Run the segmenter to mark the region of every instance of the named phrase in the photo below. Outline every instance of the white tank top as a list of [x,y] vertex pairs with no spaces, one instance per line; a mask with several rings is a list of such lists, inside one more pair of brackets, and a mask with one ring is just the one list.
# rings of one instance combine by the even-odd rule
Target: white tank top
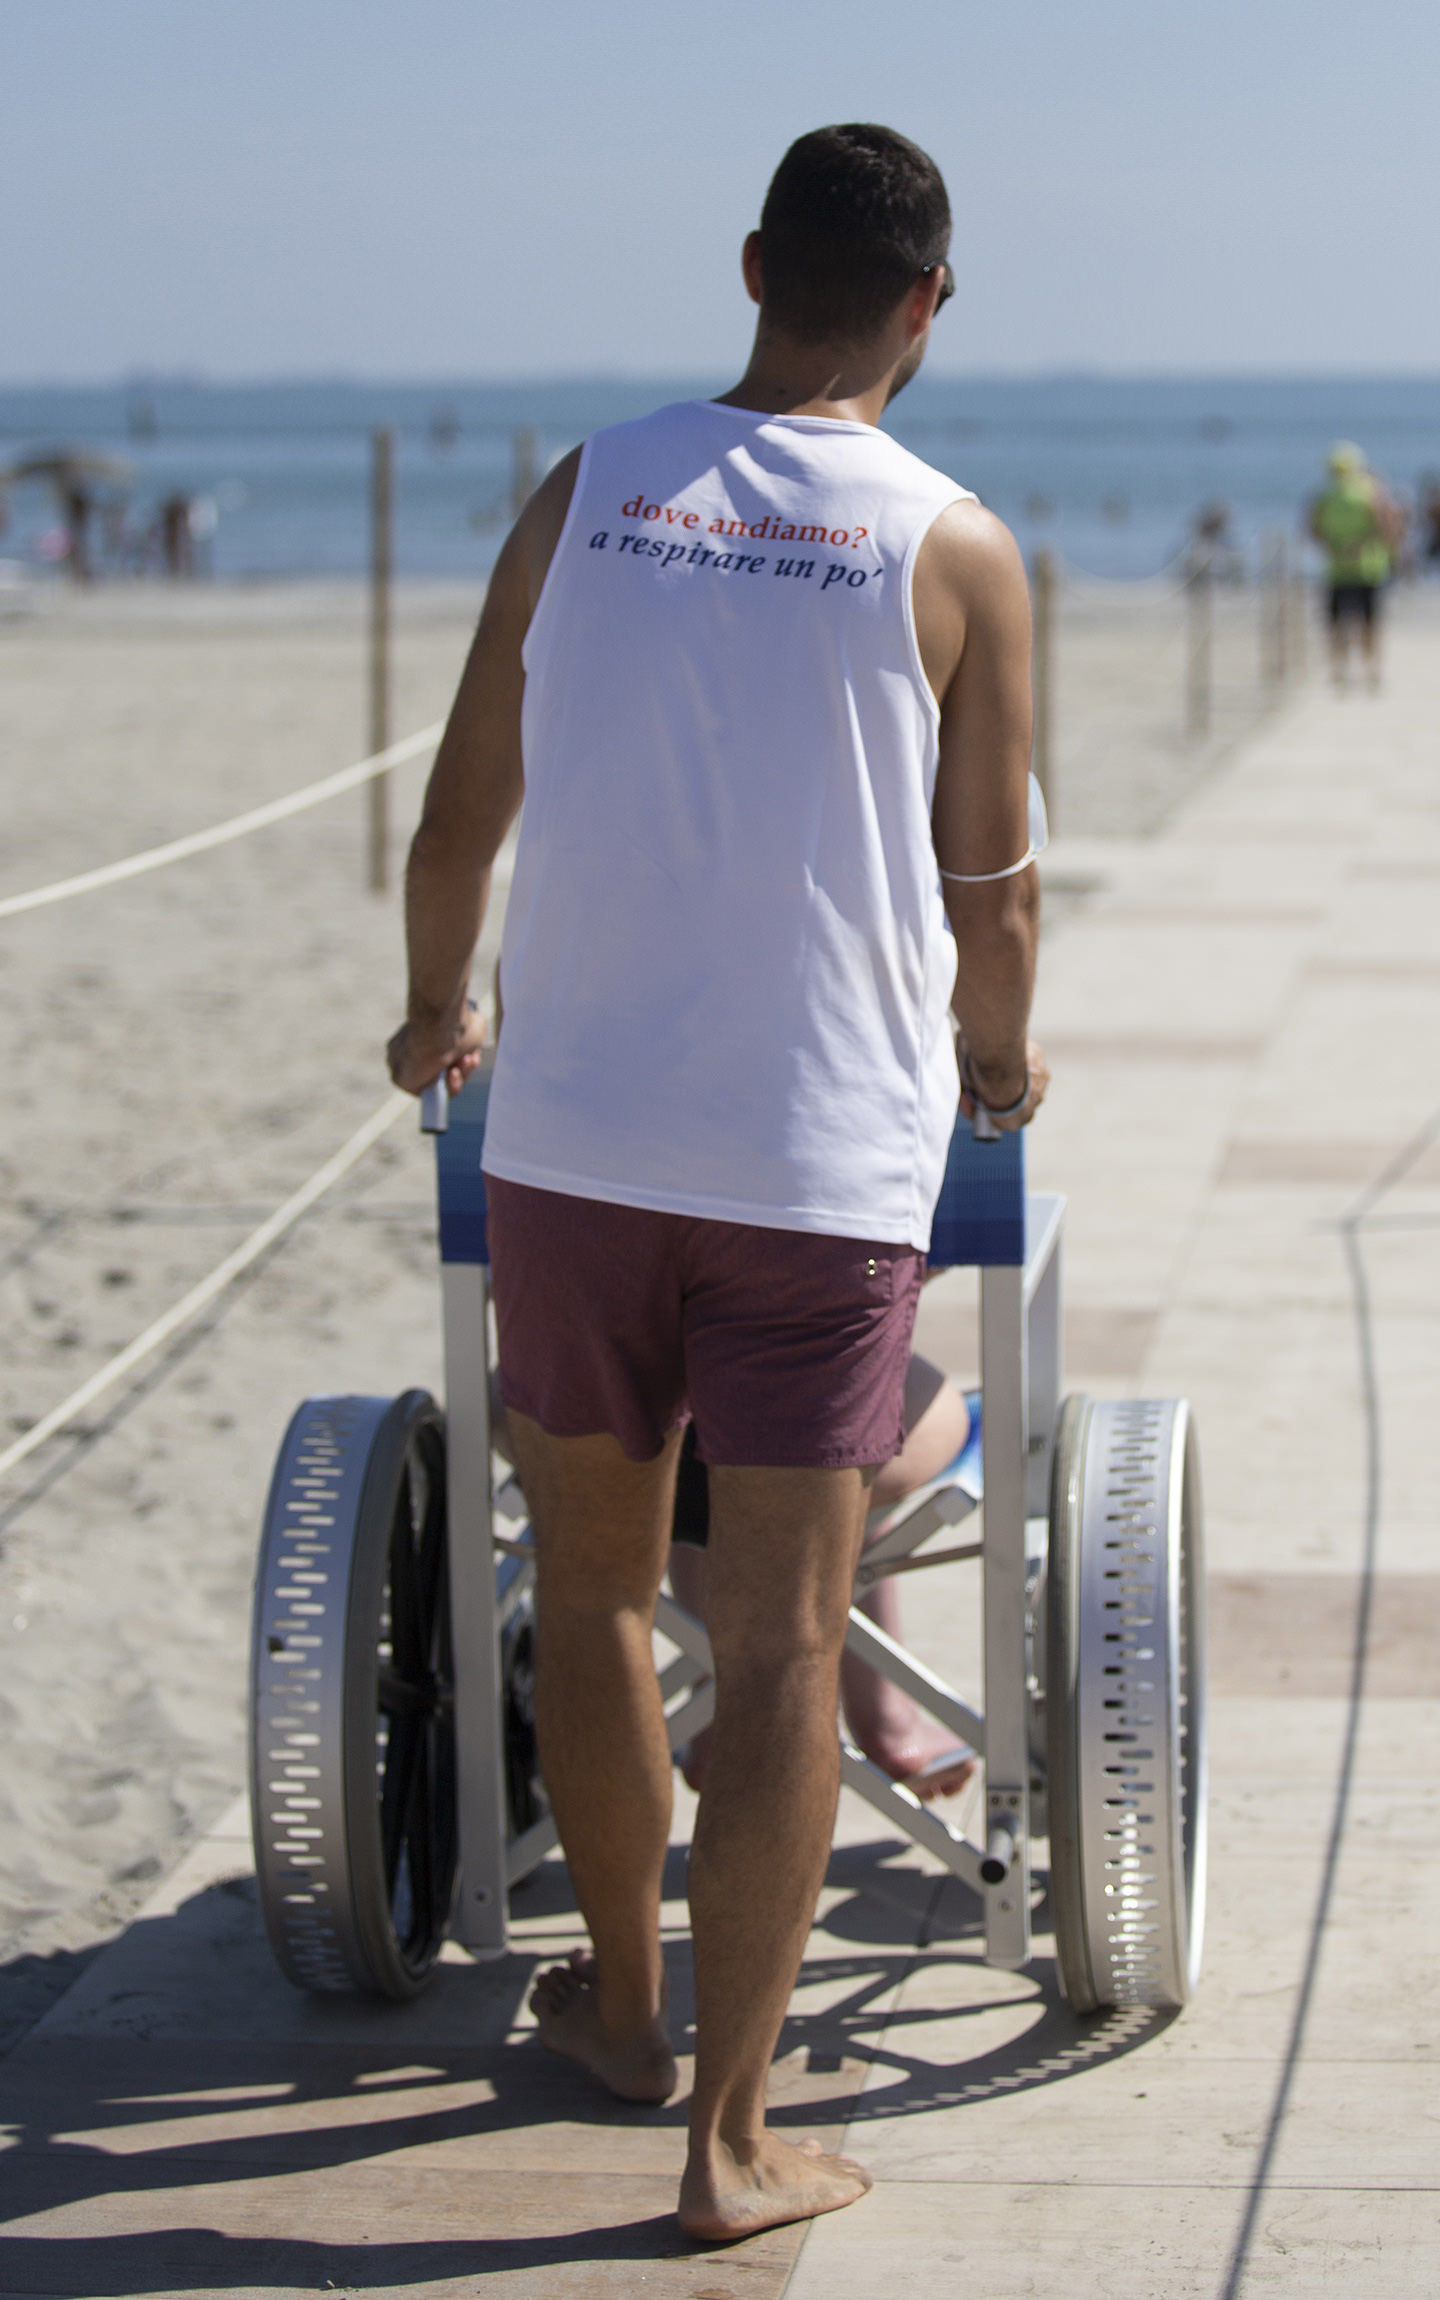
[[926,1245],[958,1098],[948,1007],[956,967],[930,832],[939,714],[919,658],[910,600],[914,557],[938,512],[967,493],[870,425],[688,402],[594,434],[583,451],[571,505],[524,647],[524,809],[501,951],[504,1014],[482,1160],[488,1173],[560,1193],[766,1227]]

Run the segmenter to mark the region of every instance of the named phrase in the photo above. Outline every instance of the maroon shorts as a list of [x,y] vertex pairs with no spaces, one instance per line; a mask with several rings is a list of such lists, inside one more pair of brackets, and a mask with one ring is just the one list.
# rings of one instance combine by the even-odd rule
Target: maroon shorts
[[711,1465],[837,1467],[883,1463],[903,1440],[903,1390],[924,1258],[914,1247],[700,1219],[559,1194],[486,1176],[490,1250],[504,1402],[559,1438],[609,1432],[635,1461],[654,1458],[671,1430],[693,1413],[700,1458]]

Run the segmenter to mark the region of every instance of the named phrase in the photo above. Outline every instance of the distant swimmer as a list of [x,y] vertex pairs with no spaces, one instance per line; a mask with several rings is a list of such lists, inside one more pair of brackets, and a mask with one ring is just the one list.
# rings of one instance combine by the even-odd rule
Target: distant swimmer
[[1332,670],[1337,688],[1348,685],[1351,640],[1357,636],[1371,687],[1379,686],[1379,615],[1381,596],[1402,538],[1404,520],[1379,478],[1369,470],[1360,447],[1342,440],[1333,447],[1328,458],[1329,486],[1312,502],[1309,525],[1311,535],[1328,554],[1328,613]]

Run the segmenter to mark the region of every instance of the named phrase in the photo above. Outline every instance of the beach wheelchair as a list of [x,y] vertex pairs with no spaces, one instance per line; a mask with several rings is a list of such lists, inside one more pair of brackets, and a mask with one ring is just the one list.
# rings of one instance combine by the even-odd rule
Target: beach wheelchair
[[[981,1898],[987,1960],[1014,1969],[1029,1960],[1036,1842],[1048,1840],[1049,1901],[1062,1987],[1073,2009],[1183,2005],[1199,1977],[1205,1892],[1206,1748],[1202,1516],[1196,1433],[1184,1400],[1094,1401],[1062,1390],[1062,1197],[1026,1192],[1023,1134],[979,1135],[962,1116],[952,1141],[931,1242],[931,1266],[979,1266],[983,1414],[963,1453],[939,1479],[872,1519],[857,1580],[976,1559],[983,1607],[983,1711],[853,1608],[846,1643],[984,1757],[983,1842],[976,1842],[844,1744],[842,1777],[899,1835],[923,1846]],[[555,1848],[533,1725],[534,1558],[522,1492],[491,1451],[489,1296],[481,1151],[490,1076],[482,1068],[446,1108],[443,1085],[427,1094],[421,1117],[437,1140],[447,1414],[430,1395],[310,1397],[295,1412],[277,1460],[266,1508],[255,1593],[250,1713],[250,1775],[258,1893],[271,1946],[284,1973],[300,1987],[410,1998],[422,1987],[447,1933],[478,1958],[506,1952],[509,1891]],[[663,1593],[654,1625],[672,1658],[658,1664],[671,1746],[677,1750],[711,1719],[710,1653],[703,1625]],[[979,1537],[934,1548],[934,1537],[979,1517]]]

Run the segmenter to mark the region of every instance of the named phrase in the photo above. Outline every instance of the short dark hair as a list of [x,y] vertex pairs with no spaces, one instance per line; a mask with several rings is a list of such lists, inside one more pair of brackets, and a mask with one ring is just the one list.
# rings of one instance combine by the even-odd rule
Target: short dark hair
[[874,335],[921,272],[947,256],[952,218],[944,182],[934,162],[913,142],[883,125],[855,123],[818,129],[799,138],[784,156],[768,190],[760,223],[764,314],[805,342],[861,342]]

